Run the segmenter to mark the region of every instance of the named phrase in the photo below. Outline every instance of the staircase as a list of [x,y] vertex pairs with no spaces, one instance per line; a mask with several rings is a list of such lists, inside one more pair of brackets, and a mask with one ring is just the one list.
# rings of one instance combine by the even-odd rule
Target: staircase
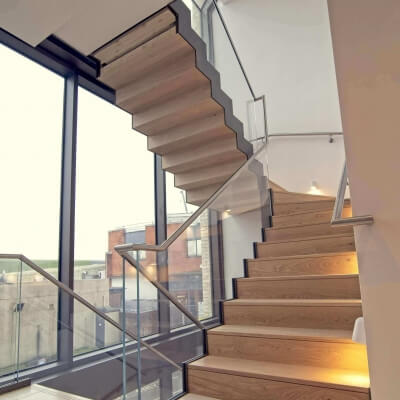
[[220,75],[207,60],[206,45],[191,28],[191,14],[181,0],[176,0],[168,6],[94,52],[93,56],[101,62],[100,80],[116,90],[116,104],[133,116],[133,128],[147,136],[149,150],[161,156],[163,169],[175,174],[175,186],[186,191],[188,203],[199,205],[220,187],[252,154],[252,145],[244,139],[243,125],[233,114],[231,99],[221,90]]
[[[331,228],[330,223],[333,205],[333,198],[291,193],[274,189],[274,214],[272,218],[272,227],[264,230],[264,242],[255,244],[255,259],[245,260],[245,278],[234,279],[234,299],[222,303],[224,325],[207,331],[208,355],[187,365],[187,380],[188,394],[182,398],[190,400],[218,399],[223,400],[370,400],[367,357],[365,346],[352,341],[352,331],[355,319],[362,315],[356,254],[352,227]],[[348,202],[344,210],[344,216],[351,214],[351,208]]]

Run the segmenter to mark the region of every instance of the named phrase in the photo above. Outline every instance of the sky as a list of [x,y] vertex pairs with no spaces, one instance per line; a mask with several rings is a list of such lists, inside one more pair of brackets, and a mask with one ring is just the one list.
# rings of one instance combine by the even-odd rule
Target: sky
[[[0,253],[22,253],[32,259],[56,259],[58,254],[61,163],[63,88],[65,81],[59,76],[0,44],[0,178],[2,190],[0,196]],[[78,102],[78,133],[77,150],[75,259],[104,259],[107,248],[107,232],[122,226],[154,222],[153,154],[147,150],[146,137],[132,129],[131,115],[83,89],[79,89]],[[173,175],[167,177],[167,209],[169,213],[186,212],[180,190],[173,187]]]

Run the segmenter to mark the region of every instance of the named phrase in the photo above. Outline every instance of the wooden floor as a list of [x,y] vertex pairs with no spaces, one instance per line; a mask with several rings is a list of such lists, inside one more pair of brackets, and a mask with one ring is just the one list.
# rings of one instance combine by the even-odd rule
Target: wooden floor
[[0,395],[0,400],[64,400],[89,400],[86,398],[82,397],[63,392],[45,387],[37,384],[33,385]]
[[[187,373],[189,393],[182,398],[191,400],[219,399],[225,400],[369,400],[369,378],[366,346],[352,341],[352,332],[356,318],[362,316],[362,309],[356,253],[352,228],[347,227],[336,229],[330,226],[333,204],[331,200],[305,195],[286,193],[275,196],[273,226],[263,231],[265,241],[255,244],[255,258],[245,262],[244,278],[234,279],[234,299],[223,302],[223,325],[207,331],[208,355],[189,364]],[[346,204],[346,217],[351,211],[350,205]]]

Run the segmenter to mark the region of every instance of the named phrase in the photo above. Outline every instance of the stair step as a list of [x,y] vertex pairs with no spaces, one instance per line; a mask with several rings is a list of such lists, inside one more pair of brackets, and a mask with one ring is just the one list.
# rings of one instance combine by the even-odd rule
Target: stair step
[[362,316],[361,304],[361,300],[355,299],[259,299],[235,299],[223,303],[224,319],[224,323],[230,325],[241,325],[274,326],[298,328],[353,330],[355,319]]
[[101,61],[102,65],[106,65],[110,63],[136,48],[140,46],[162,33],[171,28],[171,26],[175,24],[176,18],[172,11],[167,8],[165,8],[143,23],[129,30],[111,42],[103,46],[98,50],[94,52],[94,56]]
[[175,186],[185,190],[187,190],[217,184],[221,184],[226,182],[233,174],[238,169],[244,164],[244,160],[239,160],[228,163],[224,163],[223,168],[219,165],[208,167],[182,173],[177,173],[175,176]]
[[238,150],[235,137],[231,136],[214,142],[211,147],[209,143],[197,146],[195,150],[191,151],[182,150],[167,154],[162,157],[162,168],[173,173],[180,173],[188,171],[192,171],[200,168],[219,165],[221,169],[224,168],[224,162],[230,163],[233,161],[240,161],[245,162],[246,158],[245,154]]
[[177,96],[206,84],[210,81],[195,67],[195,54],[190,52],[168,64],[149,71],[147,74],[119,89],[116,95],[116,103],[122,108],[132,113],[138,113],[164,101],[169,98]]
[[137,113],[133,116],[133,128],[147,135],[154,135],[179,125],[185,124],[193,120],[208,116],[213,113],[221,112],[222,108],[211,96],[211,89],[209,83],[188,91],[175,97],[166,100],[149,108],[144,111]]
[[321,223],[317,224],[303,224],[295,225],[284,227],[280,227],[264,228],[264,236],[267,241],[273,241],[299,238],[314,237],[319,235],[324,236],[330,235],[345,234],[353,234],[353,227],[351,226],[332,227],[330,223]]
[[339,235],[318,236],[301,239],[295,239],[280,241],[276,241],[257,243],[256,246],[257,257],[268,257],[281,256],[300,255],[339,252],[355,251],[355,243],[353,234],[343,234]]
[[160,134],[152,136],[148,136],[148,146],[149,150],[161,155],[182,149],[192,148],[202,143],[216,140],[227,135],[234,135],[234,132],[225,125],[224,114],[222,110],[220,112],[211,114],[201,119],[191,121],[187,123],[162,132]]
[[303,275],[349,274],[354,274],[358,273],[357,257],[355,251],[351,252],[342,252],[326,254],[327,253],[317,254],[273,257],[269,257],[246,260],[247,276],[252,277],[284,276]]
[[275,216],[280,216],[285,215],[302,212],[312,212],[322,210],[326,211],[327,210],[333,210],[334,205],[335,201],[333,200],[320,200],[318,201],[312,201],[288,203],[274,203],[273,207]]
[[289,328],[273,327],[264,327],[233,325],[225,325],[207,331],[208,347],[208,354],[215,356],[275,362],[289,364],[298,364],[329,368],[348,369],[366,372],[368,368],[366,346],[352,341],[352,330],[338,330]]
[[[308,224],[330,223],[332,217],[333,209],[329,208],[330,209],[316,211],[312,212],[312,211],[299,212],[285,215],[274,215],[272,218],[272,226],[275,228],[287,227],[295,225]],[[344,207],[342,216],[345,218],[352,216],[352,210],[350,206],[346,206],[348,207]]]
[[369,400],[369,381],[368,374],[349,370],[321,368],[309,366],[257,361],[211,356],[207,356],[190,364],[188,370],[188,383],[190,392],[218,398],[225,400],[255,400],[259,399],[272,400],[284,400],[288,399],[305,400],[317,399],[336,400]]
[[336,201],[332,196],[316,195],[307,194],[303,193],[289,192],[284,192],[280,191],[276,192],[274,190],[273,197],[274,204],[293,203],[307,202],[322,201]]
[[145,75],[157,65],[167,65],[175,59],[180,58],[194,50],[181,36],[176,33],[176,27],[171,28],[131,51],[118,58],[101,69],[100,80],[118,91],[121,88]]
[[344,299],[357,299],[361,298],[358,275],[322,275],[300,276],[272,277],[241,278],[236,280],[236,291],[238,299],[282,299],[286,298],[291,299],[335,299],[339,298]]

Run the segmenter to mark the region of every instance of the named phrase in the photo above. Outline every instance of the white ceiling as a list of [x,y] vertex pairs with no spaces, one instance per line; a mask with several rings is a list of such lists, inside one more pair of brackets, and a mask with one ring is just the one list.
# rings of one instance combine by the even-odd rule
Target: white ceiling
[[85,54],[89,54],[102,45],[161,8],[168,4],[172,0],[34,0],[0,0],[0,27],[32,45],[35,46],[50,35],[54,34],[76,49]]

